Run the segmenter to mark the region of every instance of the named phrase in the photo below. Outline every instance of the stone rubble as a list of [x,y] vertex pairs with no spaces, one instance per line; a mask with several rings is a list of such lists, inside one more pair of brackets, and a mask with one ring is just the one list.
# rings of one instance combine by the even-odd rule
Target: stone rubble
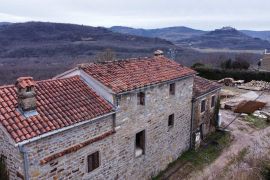
[[260,90],[270,90],[270,82],[262,81],[257,81],[253,80],[249,82],[241,85],[240,87],[239,85],[239,88],[246,89],[251,89],[249,88]]

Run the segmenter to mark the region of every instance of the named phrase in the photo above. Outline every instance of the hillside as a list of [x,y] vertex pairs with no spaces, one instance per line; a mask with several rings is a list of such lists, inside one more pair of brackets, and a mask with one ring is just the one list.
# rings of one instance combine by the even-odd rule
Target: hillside
[[[174,42],[181,41],[183,40],[192,38],[207,34],[210,31],[206,31],[198,30],[182,26],[175,27],[171,27],[155,29],[139,29],[121,26],[114,26],[110,28],[112,31],[121,33],[134,35],[146,37],[157,37],[168,40]],[[259,38],[263,40],[267,40],[270,41],[270,31],[263,31],[243,30],[238,30],[244,34],[254,38]],[[231,34],[226,34],[229,35]]]
[[176,27],[172,27],[156,29],[137,29],[128,27],[118,26],[114,26],[110,28],[112,31],[121,33],[147,37],[157,37],[168,40],[174,42],[178,40],[180,40],[190,38],[196,36],[202,35],[202,34],[206,33],[205,31],[197,30],[190,28],[182,26]]
[[193,51],[177,47],[170,42],[166,40],[155,38],[142,37],[117,33],[111,31],[105,28],[70,24],[35,22],[29,22],[25,23],[17,23],[7,24],[0,26],[0,84],[9,84],[14,82],[17,77],[30,75],[37,79],[43,79],[50,78],[57,74],[62,72],[80,63],[93,61],[98,53],[102,52],[109,48],[113,50],[118,58],[146,56],[151,56],[156,49],[161,49],[165,51],[169,49],[174,49],[183,56],[191,54],[196,54]]
[[245,30],[241,30],[241,32],[247,35],[255,38],[259,38],[261,39],[270,41],[270,31],[257,31]]
[[270,47],[270,42],[262,39],[256,38],[251,37],[233,28],[229,27],[225,27],[225,28],[215,30],[199,36],[177,41],[176,45],[177,44],[183,46],[199,48],[205,48],[222,49],[226,48],[227,49],[248,50],[258,50],[269,49]]

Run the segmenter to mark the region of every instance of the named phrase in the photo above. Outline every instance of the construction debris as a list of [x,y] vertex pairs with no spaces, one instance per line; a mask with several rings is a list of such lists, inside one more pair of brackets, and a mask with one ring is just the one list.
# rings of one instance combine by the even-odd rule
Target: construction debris
[[261,111],[260,113],[263,115],[265,115],[267,118],[267,122],[270,122],[270,113],[268,112]]
[[255,112],[257,110],[259,110],[263,108],[264,106],[265,108],[266,103],[258,101],[245,101],[245,100],[241,102],[235,107],[234,112],[237,113],[242,113],[251,114]]
[[227,90],[222,89],[220,93],[220,99],[226,99],[234,97],[236,94],[236,93],[231,92],[233,91]]
[[252,90],[259,91],[266,90],[270,90],[270,82],[261,81],[257,81],[253,80],[249,82],[241,85],[237,87],[241,89]]
[[229,102],[225,102],[223,106],[220,108],[223,108],[227,110],[233,110],[238,106],[239,102],[235,101],[227,101]]
[[243,81],[245,80],[235,80],[232,78],[226,78],[219,80],[218,83],[223,84],[226,86],[234,86],[239,85],[245,82]]
[[267,117],[267,116],[262,113],[262,111],[258,111],[258,110],[254,112],[253,115],[253,116],[257,117],[261,119],[265,119],[266,121]]

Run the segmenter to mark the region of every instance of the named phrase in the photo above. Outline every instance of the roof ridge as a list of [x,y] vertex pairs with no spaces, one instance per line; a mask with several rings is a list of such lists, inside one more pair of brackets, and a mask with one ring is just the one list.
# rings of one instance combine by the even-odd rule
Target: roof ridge
[[[37,84],[46,82],[50,82],[59,81],[67,79],[79,78],[81,81],[81,77],[80,79],[79,75],[74,75],[74,76],[62,78],[60,79],[53,79],[53,78],[42,80],[35,81]],[[0,89],[9,88],[15,87],[15,84],[11,84],[9,85],[4,85],[0,86]]]
[[98,62],[92,62],[79,64],[76,66],[88,66],[92,64],[105,64],[114,63],[121,62],[132,61],[136,61],[149,59],[152,60],[160,57],[150,57],[146,56],[144,57],[128,58],[126,58],[118,59],[110,61]]
[[41,80],[35,82],[37,83],[50,82],[55,81],[59,81],[67,79],[79,78],[80,79],[79,75],[75,75],[73,76],[67,77],[56,79],[51,78],[49,79]]
[[1,87],[0,85],[0,89],[9,88],[16,86],[14,85],[2,85]]

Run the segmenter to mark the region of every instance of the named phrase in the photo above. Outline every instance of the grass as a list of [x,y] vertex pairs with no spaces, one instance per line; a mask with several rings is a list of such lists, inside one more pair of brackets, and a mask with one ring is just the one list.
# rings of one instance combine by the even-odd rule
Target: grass
[[207,144],[203,146],[202,146],[197,150],[190,150],[184,153],[175,161],[168,165],[168,167],[157,176],[151,179],[153,180],[157,180],[164,179],[164,176],[169,169],[172,168],[178,164],[187,164],[187,163],[191,164],[190,168],[189,169],[190,172],[203,169],[204,166],[209,164],[215,160],[222,152],[222,150],[226,147],[228,147],[232,139],[231,140],[231,136],[229,133],[221,132],[217,132],[210,135],[207,139]]
[[245,117],[244,120],[250,123],[250,125],[259,129],[262,129],[270,125],[270,123],[268,123],[266,119],[264,119],[257,117],[253,115],[249,115]]
[[231,159],[226,165],[226,166],[223,171],[224,171],[224,175],[225,174],[229,171],[229,167],[234,164],[239,164],[243,161],[245,157],[248,153],[249,151],[249,147],[247,147],[243,148],[241,151],[237,152],[239,153],[237,154],[231,158]]

